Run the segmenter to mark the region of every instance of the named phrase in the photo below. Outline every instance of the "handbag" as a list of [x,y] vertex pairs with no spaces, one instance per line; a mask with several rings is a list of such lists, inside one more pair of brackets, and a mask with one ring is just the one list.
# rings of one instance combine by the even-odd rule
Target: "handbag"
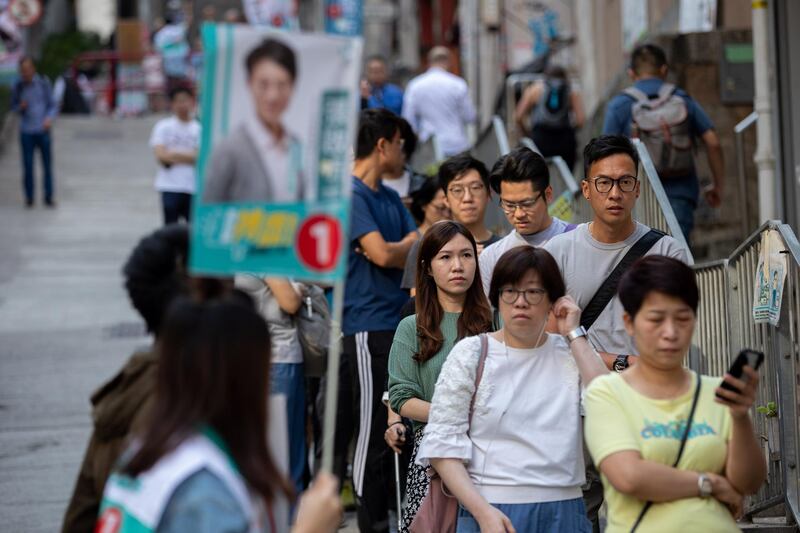
[[[458,506],[458,501],[447,489],[441,478],[432,467],[428,467],[427,473],[429,480],[429,489],[421,504],[419,509],[410,526],[411,533],[455,533],[457,520]],[[469,425],[471,425],[475,399],[478,387],[481,381],[488,351],[488,334],[480,334],[481,351],[476,370],[475,385],[469,408]]]
[[307,377],[322,377],[325,373],[327,366],[327,357],[330,340],[331,324],[331,316],[325,292],[321,287],[311,284],[303,284],[301,287],[303,304],[294,317],[298,338],[302,348],[304,364],[304,372]]
[[[693,420],[700,393],[702,377],[697,373],[697,382],[693,400],[686,426],[683,433],[677,457],[672,465],[672,468],[676,468],[682,456],[686,444]],[[641,523],[645,515],[652,505],[653,501],[647,501],[631,529],[631,533],[634,533]]]

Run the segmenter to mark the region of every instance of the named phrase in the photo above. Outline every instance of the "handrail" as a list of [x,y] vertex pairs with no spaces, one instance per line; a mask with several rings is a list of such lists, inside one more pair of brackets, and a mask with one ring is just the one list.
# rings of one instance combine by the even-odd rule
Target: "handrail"
[[639,156],[639,175],[646,179],[640,179],[640,196],[634,209],[634,218],[641,223],[664,232],[676,239],[685,250],[689,264],[693,264],[694,260],[690,249],[681,229],[646,146],[638,139],[634,138],[632,140]]
[[[761,490],[747,501],[746,512],[751,514],[783,502],[797,523],[800,518],[800,483],[797,472],[800,461],[800,427],[798,423],[798,378],[800,374],[800,243],[792,229],[779,221],[768,221],[746,239],[728,258],[694,266],[701,295],[694,341],[698,347],[690,357],[690,368],[712,375],[722,375],[729,366],[734,355],[744,347],[759,349],[766,354],[756,405],[778,404],[778,417],[769,417],[754,413],[753,420],[756,431],[762,438],[768,463],[768,478]],[[781,315],[777,326],[755,323],[752,317],[753,293],[761,251],[761,236],[769,230],[776,230],[782,242],[788,268],[782,296]]]
[[748,235],[748,219],[746,178],[745,171],[744,146],[743,136],[745,131],[757,122],[758,118],[758,112],[754,111],[734,126],[734,130],[738,176],[738,190],[742,212],[740,219],[742,232],[742,235]]

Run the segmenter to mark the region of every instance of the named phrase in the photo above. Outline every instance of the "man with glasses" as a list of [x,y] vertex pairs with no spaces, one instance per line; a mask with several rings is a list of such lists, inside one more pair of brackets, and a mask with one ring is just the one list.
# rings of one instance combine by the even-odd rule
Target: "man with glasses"
[[[552,238],[544,247],[555,258],[565,282],[567,292],[582,310],[582,332],[597,351],[609,369],[620,372],[635,361],[636,347],[624,327],[622,306],[618,298],[611,274],[622,261],[632,259],[634,255],[665,255],[687,262],[686,250],[673,238],[656,232],[633,219],[632,212],[640,191],[639,181],[637,177],[638,155],[630,140],[626,136],[606,135],[591,140],[584,150],[584,178],[581,183],[583,196],[590,202],[594,215],[592,221],[578,226],[575,230]],[[594,530],[599,532],[597,513],[603,501],[603,490],[596,469],[587,461],[587,486],[584,491],[585,505]],[[603,292],[609,294],[605,304],[596,305]],[[595,319],[589,323],[584,318],[595,313]],[[604,292],[600,287],[612,289]],[[625,257],[634,248],[632,255]]]
[[553,198],[553,191],[549,181],[549,171],[543,156],[525,147],[519,147],[499,159],[494,165],[490,175],[490,183],[493,190],[500,195],[500,206],[509,221],[514,227],[514,231],[499,241],[486,248],[479,257],[479,264],[483,287],[487,295],[495,265],[501,256],[507,251],[518,246],[543,246],[553,237],[575,228],[575,226],[550,215],[547,209]]
[[[592,139],[584,150],[584,178],[581,183],[583,195],[589,202],[594,214],[592,221],[578,226],[574,231],[554,237],[544,247],[553,255],[560,267],[568,292],[585,313],[586,307],[605,280],[635,243],[650,231],[649,227],[634,220],[632,214],[640,190],[637,176],[638,154],[627,136],[609,135]],[[616,295],[605,307],[588,330],[588,337],[610,369],[620,370],[628,366],[629,356],[636,353],[635,345],[624,329],[621,305]],[[686,250],[673,237],[663,236],[642,255],[664,255],[687,261]]]
[[[466,151],[444,161],[440,166],[438,176],[440,186],[445,193],[445,199],[453,220],[462,224],[469,230],[476,242],[479,254],[487,247],[500,240],[500,237],[488,230],[484,223],[484,217],[490,197],[488,171],[483,163],[473,157]],[[409,251],[401,286],[405,289],[414,289],[416,275],[416,260],[418,243]]]

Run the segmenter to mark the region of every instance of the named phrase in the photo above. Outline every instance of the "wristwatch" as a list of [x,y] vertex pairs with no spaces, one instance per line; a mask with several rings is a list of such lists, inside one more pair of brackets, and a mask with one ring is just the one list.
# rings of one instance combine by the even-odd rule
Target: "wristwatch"
[[569,344],[578,338],[587,336],[587,331],[583,326],[579,326],[566,334],[565,337],[568,343]]
[[712,496],[713,488],[711,480],[709,476],[701,472],[698,476],[698,482],[699,496],[702,498],[708,498]]
[[618,373],[623,371],[629,367],[629,355],[619,354],[616,358],[613,364],[613,370]]

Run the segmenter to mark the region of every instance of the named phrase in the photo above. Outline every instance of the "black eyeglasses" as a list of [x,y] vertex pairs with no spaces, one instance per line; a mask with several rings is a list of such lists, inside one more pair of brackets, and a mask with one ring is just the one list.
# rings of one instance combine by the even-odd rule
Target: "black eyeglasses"
[[479,182],[469,184],[467,187],[460,185],[455,185],[449,188],[448,188],[447,192],[455,198],[459,200],[462,199],[467,189],[468,189],[471,195],[476,196],[480,195],[484,193],[486,189],[483,183]]
[[520,290],[508,287],[500,289],[500,299],[505,303],[511,305],[517,301],[520,295],[522,295],[525,301],[530,305],[537,305],[541,303],[547,291],[541,288],[535,288]]
[[501,209],[507,214],[513,214],[516,210],[518,208],[529,214],[534,212],[536,204],[540,198],[544,199],[544,192],[540,192],[538,196],[531,200],[527,200],[520,202],[509,202],[501,198],[500,203]]
[[624,176],[617,179],[602,176],[591,179],[597,191],[604,194],[609,192],[613,189],[614,185],[618,186],[622,192],[631,192],[635,189],[638,179],[633,176]]

